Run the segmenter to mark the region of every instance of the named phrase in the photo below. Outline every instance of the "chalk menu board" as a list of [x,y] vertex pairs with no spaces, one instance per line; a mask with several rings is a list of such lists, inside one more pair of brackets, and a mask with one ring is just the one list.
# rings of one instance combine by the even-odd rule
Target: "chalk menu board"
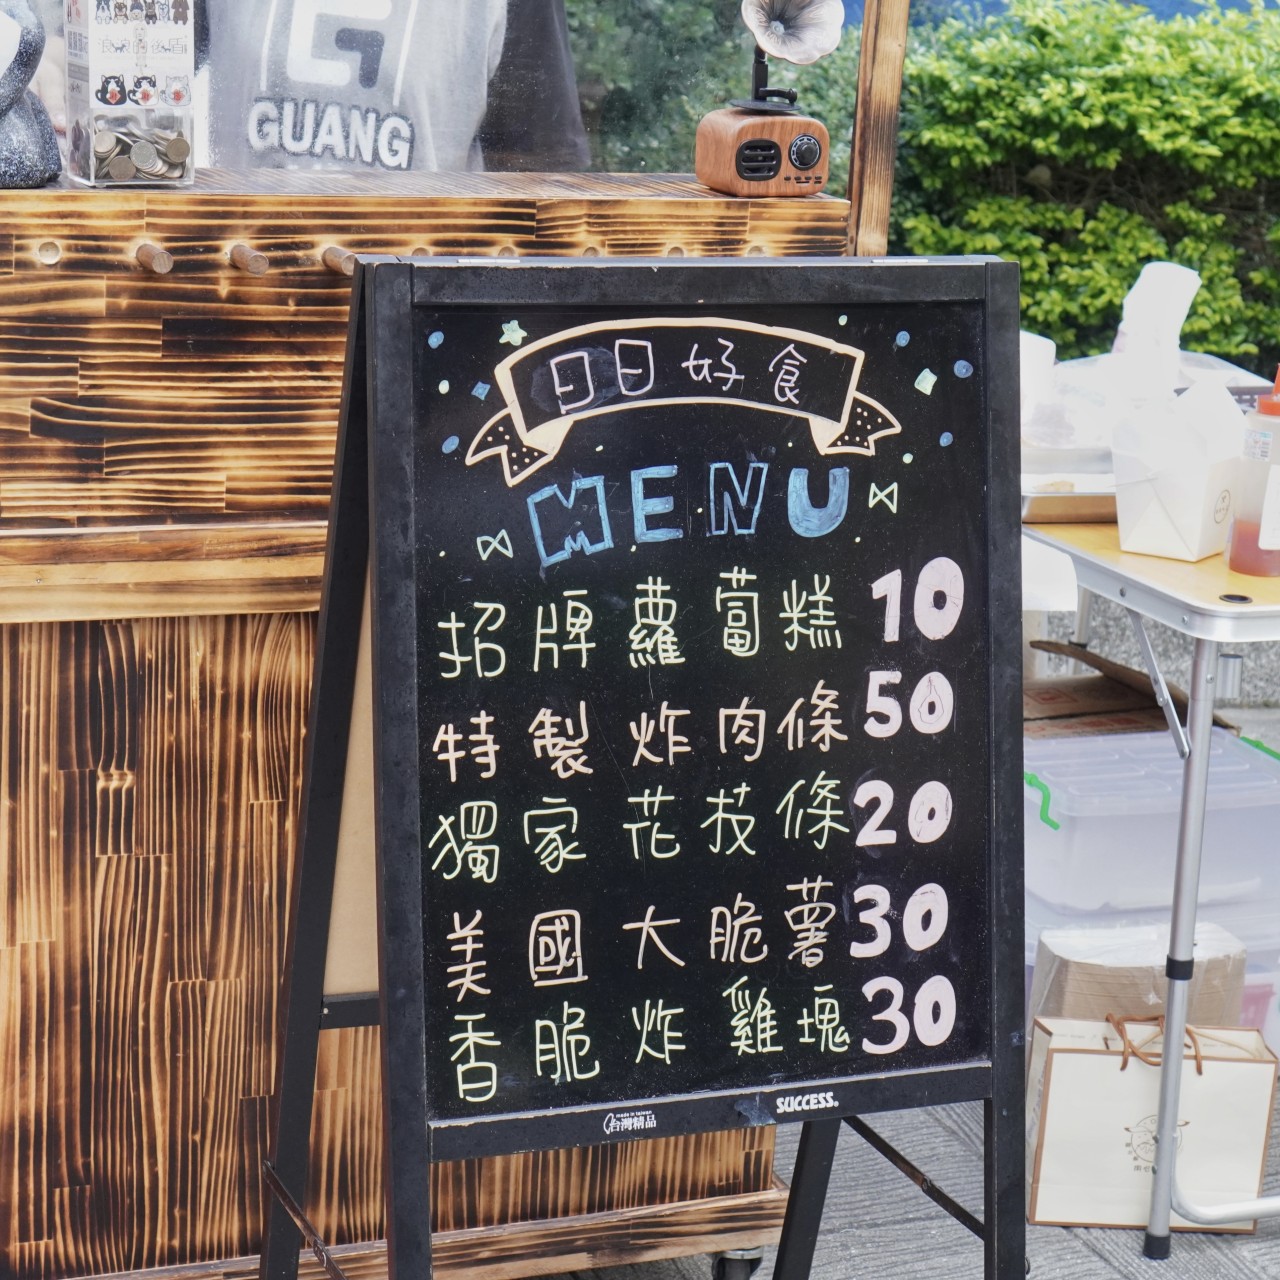
[[664,1134],[724,1119],[680,1104],[702,1099],[738,1123],[848,1112],[851,1082],[967,1068],[992,1056],[994,719],[991,508],[992,406],[1017,327],[992,323],[992,296],[1005,308],[1016,275],[1003,263],[873,267],[842,262],[798,267],[413,264],[370,292],[373,561],[386,1013],[392,1066],[413,1088],[436,1153],[474,1152],[481,1121],[525,1122],[525,1144],[554,1129],[561,1144]]
[[[268,1220],[262,1274],[273,1280],[296,1275],[298,1239],[327,1256],[289,1189],[305,1185],[319,1026],[381,1025],[388,1245],[391,1274],[430,1275],[433,1162],[804,1120],[775,1275],[807,1276],[838,1132],[864,1112],[985,1100],[986,1275],[1023,1275],[1020,613],[1016,266],[992,260],[360,260],[354,286],[293,899],[277,1139],[263,1173],[284,1210]],[[371,691],[379,992],[331,999],[322,987],[357,688]]]

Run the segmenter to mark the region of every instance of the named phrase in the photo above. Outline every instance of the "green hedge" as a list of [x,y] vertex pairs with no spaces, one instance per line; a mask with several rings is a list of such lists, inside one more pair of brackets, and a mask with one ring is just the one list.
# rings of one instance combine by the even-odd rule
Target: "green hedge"
[[[1273,373],[1280,345],[1280,11],[1258,5],[1252,11],[1224,10],[1209,2],[1197,16],[1158,21],[1139,7],[1114,0],[1012,0],[1005,15],[947,20],[931,28],[913,27],[904,78],[899,160],[894,203],[894,246],[911,254],[996,253],[1022,263],[1023,326],[1056,339],[1062,358],[1110,349],[1125,293],[1146,261],[1165,258],[1197,269],[1203,282],[1183,332],[1183,344]],[[821,68],[832,107],[851,98],[849,72],[832,61]]]

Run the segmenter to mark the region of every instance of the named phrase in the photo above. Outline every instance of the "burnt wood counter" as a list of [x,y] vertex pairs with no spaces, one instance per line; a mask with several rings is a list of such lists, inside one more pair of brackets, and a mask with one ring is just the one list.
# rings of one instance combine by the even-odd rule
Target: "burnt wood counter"
[[[168,1268],[176,1275],[244,1274],[260,1236],[280,979],[346,325],[350,253],[479,255],[800,255],[844,253],[848,205],[835,199],[735,201],[676,176],[430,175],[383,182],[207,172],[193,188],[6,191],[0,253],[0,1275],[25,1280]],[[785,1197],[772,1178],[772,1129],[437,1165],[434,1209],[442,1266],[473,1277],[520,1276],[751,1244],[777,1235]],[[377,1028],[341,1028],[322,1033],[309,1207],[327,1241],[369,1242],[382,1234]],[[360,1275],[385,1273],[384,1254],[354,1242],[344,1264]]]

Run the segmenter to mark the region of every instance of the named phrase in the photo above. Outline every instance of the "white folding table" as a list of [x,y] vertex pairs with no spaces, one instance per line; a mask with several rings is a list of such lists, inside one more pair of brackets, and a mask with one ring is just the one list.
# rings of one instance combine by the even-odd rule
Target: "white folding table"
[[[1116,524],[1024,525],[1028,537],[1071,556],[1081,588],[1122,605],[1128,611],[1159,700],[1184,761],[1184,770],[1168,958],[1165,1045],[1179,1046],[1184,1039],[1196,917],[1214,704],[1219,688],[1220,646],[1280,640],[1280,578],[1251,577],[1231,572],[1222,556],[1191,563],[1120,551]],[[1170,1255],[1170,1220],[1172,1211],[1194,1224],[1216,1226],[1247,1219],[1280,1215],[1280,1196],[1210,1206],[1191,1203],[1179,1191],[1176,1174],[1176,1128],[1183,1055],[1176,1051],[1163,1054],[1157,1126],[1155,1175],[1144,1252],[1149,1259],[1164,1259]],[[1145,620],[1158,621],[1194,639],[1194,651],[1186,726],[1180,723],[1147,635]]]

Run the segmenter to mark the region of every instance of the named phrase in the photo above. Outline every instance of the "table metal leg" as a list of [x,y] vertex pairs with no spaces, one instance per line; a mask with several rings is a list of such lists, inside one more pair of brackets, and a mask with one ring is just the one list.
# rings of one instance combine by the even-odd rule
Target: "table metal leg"
[[[1093,592],[1081,586],[1078,590],[1077,600],[1076,623],[1071,643],[1083,649],[1088,649],[1092,640],[1092,627],[1095,596]],[[1083,662],[1074,661],[1070,673],[1074,675],[1084,675],[1093,674],[1093,669]]]
[[1175,1184],[1176,1131],[1189,984],[1191,978],[1214,705],[1218,641],[1196,639],[1188,707],[1189,752],[1185,760],[1167,970],[1168,986],[1156,1140],[1156,1161],[1149,1221],[1143,1252],[1150,1259],[1168,1258],[1170,1250],[1170,1217]]

